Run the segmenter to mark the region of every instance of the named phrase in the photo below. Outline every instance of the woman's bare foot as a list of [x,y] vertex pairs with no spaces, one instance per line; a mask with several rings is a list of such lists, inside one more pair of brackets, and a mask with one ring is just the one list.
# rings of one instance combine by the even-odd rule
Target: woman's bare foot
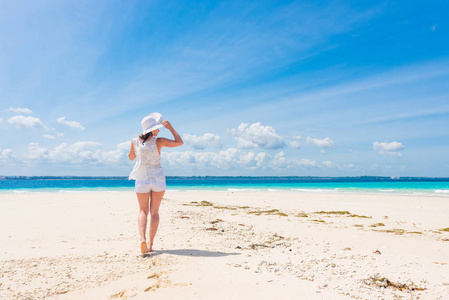
[[149,244],[148,242],[148,251],[151,252],[152,250],[152,244]]
[[141,253],[144,254],[148,253],[149,251],[148,246],[147,248],[147,243],[145,242],[141,242]]

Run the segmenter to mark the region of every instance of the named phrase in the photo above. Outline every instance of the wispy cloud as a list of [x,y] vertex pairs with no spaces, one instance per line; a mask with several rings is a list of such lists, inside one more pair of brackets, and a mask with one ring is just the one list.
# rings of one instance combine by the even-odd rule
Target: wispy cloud
[[61,117],[57,119],[57,122],[64,125],[68,126],[72,128],[80,130],[84,130],[85,129],[79,122],[73,121],[69,121],[64,118],[66,117]]
[[188,145],[192,145],[193,148],[200,150],[210,147],[215,148],[220,148],[224,145],[223,144],[219,136],[211,133],[205,133],[204,135],[200,136],[192,135],[188,134],[184,134],[183,137],[184,142]]
[[282,137],[278,135],[273,127],[269,126],[262,126],[260,122],[250,124],[248,123],[242,123],[236,128],[227,131],[235,136],[237,143],[238,148],[248,149],[252,148],[277,149],[285,147],[285,143]]
[[322,140],[309,137],[306,138],[308,144],[316,146],[322,148],[331,148],[335,147],[335,142],[331,139],[328,137],[327,137],[323,139]]
[[0,161],[6,162],[7,161],[13,159],[13,153],[12,149],[8,148],[2,149],[0,147]]
[[289,143],[290,147],[298,149],[301,147],[300,143],[297,141],[293,141]]
[[[130,76],[123,78],[123,84],[117,87],[111,86],[113,99],[133,99],[125,102],[129,105],[126,110],[147,106],[149,100],[154,105],[182,99],[205,92],[219,89],[256,78],[273,70],[297,61],[301,57],[305,59],[322,51],[327,51],[326,47],[317,51],[316,47],[323,44],[333,36],[352,30],[354,26],[372,18],[378,11],[378,7],[359,11],[351,9],[346,5],[339,5],[335,3],[320,5],[294,3],[274,5],[268,12],[260,9],[265,6],[260,3],[244,6],[232,1],[219,4],[201,21],[201,25],[191,31],[186,31],[170,44],[159,43],[158,47],[162,47],[158,61],[150,61],[145,64],[136,63]],[[123,108],[111,107],[106,112],[126,113]],[[195,103],[196,96],[189,100]],[[101,97],[107,100],[111,97]]]
[[24,156],[23,154],[23,161],[35,164],[41,163],[74,165],[75,164],[87,166],[92,165],[122,165],[128,163],[124,158],[125,154],[129,146],[129,142],[120,143],[115,150],[107,151],[102,150],[102,144],[98,142],[86,141],[88,142],[78,142],[71,144],[63,143],[52,149],[47,148],[39,145],[39,143],[29,143],[28,150]]
[[8,123],[12,124],[18,128],[26,129],[27,128],[46,128],[46,127],[39,118],[33,117],[28,117],[20,115],[16,115],[8,119]]
[[29,109],[27,108],[18,108],[10,107],[5,111],[12,112],[18,114],[25,114],[29,115],[34,113]]
[[398,142],[384,142],[380,143],[376,141],[377,142],[373,142],[373,150],[377,151],[379,154],[386,155],[396,156],[399,157],[403,155],[400,151],[401,150],[405,148],[405,147],[402,143]]
[[284,152],[280,152],[272,156],[266,152],[257,152],[251,151],[247,152],[240,149],[231,148],[217,152],[202,152],[186,151],[182,152],[178,151],[167,153],[163,153],[163,160],[167,163],[169,167],[176,169],[180,168],[195,169],[215,168],[222,170],[242,169],[251,170],[264,170],[289,169],[299,169],[316,168],[317,162],[305,158],[299,159],[286,157]]

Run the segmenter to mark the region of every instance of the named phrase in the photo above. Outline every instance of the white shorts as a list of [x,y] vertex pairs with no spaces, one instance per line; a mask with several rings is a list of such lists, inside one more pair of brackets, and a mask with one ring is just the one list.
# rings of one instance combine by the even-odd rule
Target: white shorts
[[135,183],[135,192],[138,193],[148,193],[152,191],[157,192],[161,192],[166,190],[166,183],[165,176],[161,176],[163,177],[149,177],[148,179],[144,180],[136,180]]

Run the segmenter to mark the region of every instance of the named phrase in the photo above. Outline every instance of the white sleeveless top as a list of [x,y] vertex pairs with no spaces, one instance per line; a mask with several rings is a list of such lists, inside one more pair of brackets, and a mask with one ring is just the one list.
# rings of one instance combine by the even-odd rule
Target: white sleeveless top
[[143,144],[140,138],[134,138],[132,141],[134,149],[136,156],[136,163],[128,179],[142,180],[146,180],[150,177],[163,177],[165,176],[161,167],[161,158],[157,148],[156,141],[157,137],[152,137]]

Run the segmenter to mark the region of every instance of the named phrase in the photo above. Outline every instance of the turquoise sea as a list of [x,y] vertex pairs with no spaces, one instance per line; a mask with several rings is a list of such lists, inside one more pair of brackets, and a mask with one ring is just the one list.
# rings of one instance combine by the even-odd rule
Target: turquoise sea
[[[262,191],[273,192],[277,191],[308,192],[346,192],[410,194],[429,194],[449,197],[449,178],[409,177],[376,177],[370,176],[350,177],[235,177],[197,176],[193,177],[167,176],[167,191],[203,190],[240,191]],[[133,191],[135,181],[122,177],[74,177],[70,176],[60,177],[28,177],[17,176],[13,177],[0,177],[0,193],[54,192],[85,191]]]

